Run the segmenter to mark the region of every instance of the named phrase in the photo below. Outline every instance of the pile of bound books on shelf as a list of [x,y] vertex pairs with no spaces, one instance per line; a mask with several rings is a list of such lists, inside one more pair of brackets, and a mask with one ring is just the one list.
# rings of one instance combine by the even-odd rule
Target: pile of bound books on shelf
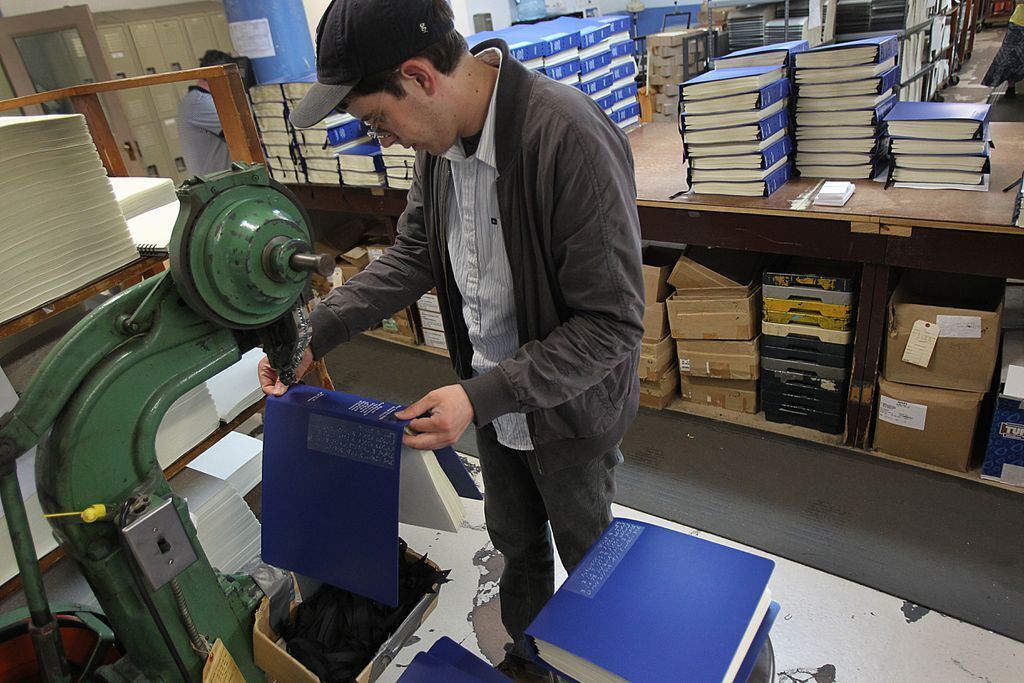
[[767,197],[772,194],[790,178],[793,143],[789,131],[789,99],[791,83],[784,66],[754,66],[717,69],[680,84],[681,107],[680,124],[688,167],[688,184],[695,193]]
[[305,169],[294,129],[288,121],[290,109],[308,89],[310,84],[298,83],[273,83],[253,86],[248,91],[256,123],[263,145],[267,165],[272,177],[280,182],[291,183],[306,182]]
[[508,44],[510,54],[526,66],[564,84],[578,88],[595,100],[617,125],[625,129],[639,122],[640,113],[635,78],[637,69],[634,57],[632,40],[629,36],[629,17],[625,15],[611,15],[588,19],[565,17],[530,25],[516,25],[506,29],[478,33],[467,38],[470,47],[493,38],[500,38]]
[[899,50],[898,38],[890,35],[819,47],[797,54],[795,59],[796,109],[796,168],[801,176],[840,179],[872,179],[885,169],[886,150],[880,125],[884,116],[896,104],[899,70],[896,64]]
[[764,272],[762,288],[763,294],[761,401],[767,421],[803,426],[823,432],[837,434],[843,431],[852,355],[855,279],[835,266],[807,261],[796,261],[783,268]]
[[989,157],[990,139],[988,122],[990,109],[989,104],[900,102],[890,111],[885,119],[893,160],[891,177],[896,186],[920,189],[952,189],[986,191],[989,187]]

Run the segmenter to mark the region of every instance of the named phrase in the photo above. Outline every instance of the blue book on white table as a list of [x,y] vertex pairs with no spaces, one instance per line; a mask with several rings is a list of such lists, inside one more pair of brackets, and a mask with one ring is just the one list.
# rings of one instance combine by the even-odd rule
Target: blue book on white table
[[899,41],[896,35],[890,34],[840,43],[819,46],[795,55],[795,68],[833,68],[882,63],[897,56],[899,51]]
[[614,519],[609,527],[525,631],[543,663],[577,680],[589,664],[633,683],[687,680],[691,681],[733,683],[751,648],[772,602],[767,584],[774,568],[774,561],[697,537],[634,520]]
[[890,136],[897,138],[928,138],[940,140],[960,140],[987,139],[990,108],[989,104],[963,103],[899,102],[885,116],[885,122]]
[[461,683],[508,683],[509,679],[486,662],[476,656],[449,638],[445,636],[439,639],[427,651],[417,654],[398,680],[402,683],[438,683],[442,682]]
[[[398,532],[403,433],[408,422],[393,418],[400,405],[297,384],[283,396],[267,398],[265,413],[262,504],[262,556],[264,561],[390,605],[398,602]],[[435,451],[437,462],[460,496],[480,499],[481,495],[452,448]]]
[[793,57],[797,53],[806,51],[809,47],[808,40],[796,40],[755,47],[735,51],[714,60],[714,69],[752,66],[791,66]]

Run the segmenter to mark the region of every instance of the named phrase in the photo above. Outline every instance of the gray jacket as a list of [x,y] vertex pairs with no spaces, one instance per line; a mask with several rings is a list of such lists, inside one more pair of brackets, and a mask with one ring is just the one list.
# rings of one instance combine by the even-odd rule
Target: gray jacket
[[528,70],[508,55],[506,43],[495,39],[476,46],[473,53],[496,46],[504,53],[496,95],[496,155],[499,174],[497,189],[504,240],[513,278],[520,349],[490,372],[474,377],[471,368],[472,350],[447,250],[446,229],[451,182],[450,161],[419,152],[406,210],[399,221],[397,244],[348,283],[332,292],[313,312],[313,353],[318,359],[331,348],[412,303],[436,285],[452,363],[473,406],[478,427],[507,412],[526,413],[540,471],[552,471],[596,457],[617,446],[637,412],[639,393],[637,371],[644,305],[640,237],[632,154],[627,138],[589,96]]

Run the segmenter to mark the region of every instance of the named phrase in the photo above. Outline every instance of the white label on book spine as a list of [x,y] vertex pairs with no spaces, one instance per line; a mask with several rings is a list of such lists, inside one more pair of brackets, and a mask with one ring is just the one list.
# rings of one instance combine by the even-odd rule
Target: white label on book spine
[[918,319],[913,326],[901,360],[905,362],[927,368],[940,332],[937,324]]
[[261,18],[249,20],[229,22],[228,26],[230,37],[235,50],[241,55],[251,58],[275,57],[276,54],[268,18]]
[[923,431],[926,423],[927,406],[898,400],[882,395],[880,398],[878,419],[895,425]]
[[980,316],[966,316],[936,315],[936,322],[940,328],[939,335],[940,338],[965,338],[978,339],[982,337],[981,322]]

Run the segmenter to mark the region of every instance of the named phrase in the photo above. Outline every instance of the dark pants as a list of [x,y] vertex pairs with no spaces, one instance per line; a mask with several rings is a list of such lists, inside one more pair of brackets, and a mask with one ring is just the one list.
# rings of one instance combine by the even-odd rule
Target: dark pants
[[492,426],[476,430],[484,487],[485,520],[493,546],[504,555],[505,567],[500,580],[501,617],[506,629],[513,640],[512,654],[526,656],[523,632],[552,595],[554,586],[552,534],[564,567],[569,573],[575,568],[611,521],[611,505],[615,492],[614,467],[623,461],[620,451],[616,449],[595,458],[582,465],[541,474],[538,470],[534,453],[506,448],[498,442]]

